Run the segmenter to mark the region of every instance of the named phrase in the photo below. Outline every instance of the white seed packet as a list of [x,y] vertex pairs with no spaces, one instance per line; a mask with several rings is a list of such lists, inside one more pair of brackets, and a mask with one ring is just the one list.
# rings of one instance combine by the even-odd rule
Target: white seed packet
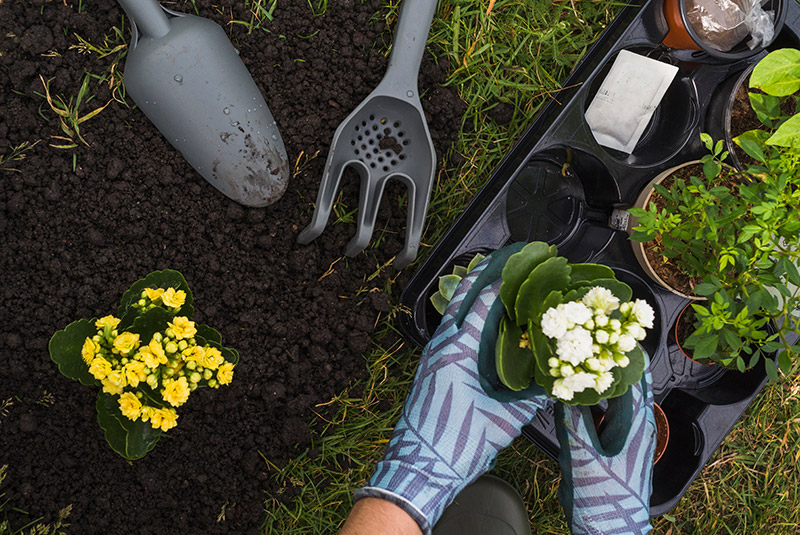
[[622,151],[628,154],[632,153],[659,104],[678,71],[678,67],[624,50],[619,53],[607,75],[585,113],[585,119],[598,143],[603,146]]

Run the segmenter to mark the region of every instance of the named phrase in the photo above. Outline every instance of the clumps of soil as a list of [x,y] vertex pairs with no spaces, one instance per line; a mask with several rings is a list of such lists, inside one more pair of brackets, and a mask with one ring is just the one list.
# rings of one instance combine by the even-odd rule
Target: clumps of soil
[[[6,416],[0,416],[0,464],[10,465],[4,491],[10,504],[29,510],[30,516],[10,514],[17,526],[42,514],[46,521],[67,503],[74,506],[69,520],[75,533],[129,534],[198,533],[258,533],[267,494],[278,495],[271,464],[281,466],[309,445],[309,424],[324,403],[366,372],[365,355],[371,348],[376,324],[389,313],[398,296],[383,293],[390,271],[378,269],[402,249],[406,214],[397,201],[403,189],[387,189],[377,224],[385,229],[381,246],[351,259],[340,259],[355,225],[330,223],[322,238],[305,247],[296,243],[298,232],[309,222],[328,148],[336,127],[379,82],[387,64],[382,50],[392,37],[377,0],[331,2],[323,16],[313,16],[308,2],[278,2],[273,21],[252,32],[230,20],[252,21],[244,2],[201,0],[171,3],[168,7],[210,18],[225,28],[266,99],[282,134],[293,172],[287,194],[271,207],[250,210],[230,201],[195,173],[135,106],[114,102],[80,127],[87,144],[68,151],[50,147],[63,132],[43,98],[41,77],[50,81],[50,92],[75,97],[87,71],[97,74],[114,59],[79,50],[76,34],[96,45],[124,22],[122,11],[114,0],[83,0],[80,14],[77,2],[24,0],[0,3],[0,155],[26,141],[41,140],[13,168],[0,168],[0,228],[4,237],[0,255],[3,305],[0,309],[0,401],[13,400]],[[60,375],[46,350],[50,335],[74,320],[111,314],[125,288],[149,272],[166,268],[181,270],[195,294],[196,320],[214,326],[242,356],[230,387],[198,391],[181,411],[178,426],[144,458],[129,464],[105,443],[94,412],[96,392]],[[422,102],[440,160],[457,135],[464,108],[454,89],[444,87],[448,61],[425,54],[419,81]],[[83,114],[112,100],[112,89],[93,80]],[[343,199],[349,210],[357,205],[357,174],[346,173]],[[398,291],[408,275],[402,274],[394,286]]]

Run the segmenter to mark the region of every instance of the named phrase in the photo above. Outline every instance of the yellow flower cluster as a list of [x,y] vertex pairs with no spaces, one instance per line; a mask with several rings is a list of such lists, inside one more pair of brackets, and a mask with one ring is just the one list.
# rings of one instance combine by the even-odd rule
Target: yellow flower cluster
[[154,307],[162,305],[166,308],[176,310],[183,306],[186,300],[186,293],[182,290],[177,290],[171,287],[165,289],[161,288],[146,288],[141,292],[139,301],[133,304],[133,306],[144,311]]
[[[173,409],[186,403],[191,393],[200,386],[218,387],[229,384],[233,379],[234,364],[225,360],[219,349],[207,344],[200,346],[195,339],[197,329],[194,322],[183,316],[174,317],[163,332],[156,332],[145,345],[137,333],[116,331],[120,320],[110,315],[95,322],[97,334],[84,340],[81,353],[90,374],[102,384],[103,392],[118,396],[121,414],[131,420],[149,422],[153,428],[165,431],[177,425],[177,412]],[[159,300],[173,308],[181,307],[185,299],[185,293],[171,289],[148,289],[142,293],[151,301]],[[162,401],[170,406],[159,407],[148,404],[147,399],[158,405]]]

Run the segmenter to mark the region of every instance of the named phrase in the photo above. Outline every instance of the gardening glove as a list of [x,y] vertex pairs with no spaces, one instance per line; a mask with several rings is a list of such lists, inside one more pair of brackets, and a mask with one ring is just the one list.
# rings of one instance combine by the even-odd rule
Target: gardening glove
[[638,535],[650,532],[649,505],[652,488],[652,474],[656,444],[656,426],[654,417],[649,358],[645,352],[645,372],[641,382],[631,386],[624,395],[610,400],[606,414],[606,426],[598,437],[588,406],[569,406],[559,403],[555,406],[557,436],[560,444],[559,460],[562,476],[558,494],[573,535]]
[[444,510],[461,490],[491,468],[497,453],[520,435],[521,430],[548,401],[543,389],[537,385],[516,393],[517,401],[499,401],[489,396],[482,388],[478,370],[478,348],[486,343],[494,344],[503,307],[499,297],[500,274],[509,256],[520,250],[523,243],[495,251],[461,281],[436,332],[422,354],[416,376],[384,456],[367,486],[356,491],[355,500],[367,497],[379,497],[400,506],[417,522],[424,534],[429,534]]

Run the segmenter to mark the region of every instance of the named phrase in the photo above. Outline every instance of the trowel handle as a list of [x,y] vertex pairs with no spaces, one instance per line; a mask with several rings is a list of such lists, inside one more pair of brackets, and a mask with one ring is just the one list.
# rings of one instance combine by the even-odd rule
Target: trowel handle
[[402,0],[401,4],[388,66],[385,78],[390,79],[396,89],[412,89],[416,90],[418,73],[425,48],[430,28],[437,5],[437,0]]
[[128,16],[136,25],[139,32],[145,36],[153,38],[159,38],[164,36],[170,31],[170,25],[168,15],[156,0],[117,0]]

